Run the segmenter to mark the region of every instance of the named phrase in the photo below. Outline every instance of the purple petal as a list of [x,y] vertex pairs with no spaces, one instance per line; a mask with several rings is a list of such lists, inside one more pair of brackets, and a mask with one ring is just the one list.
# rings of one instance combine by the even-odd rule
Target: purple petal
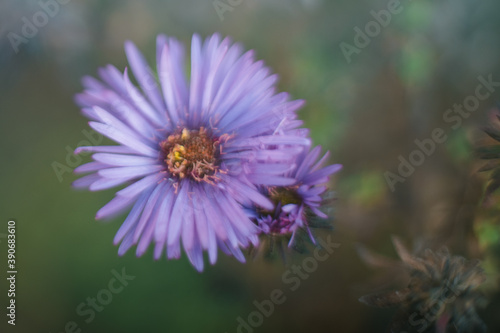
[[127,69],[125,69],[123,77],[124,79],[125,85],[127,92],[135,106],[142,111],[142,114],[155,124],[159,126],[166,123],[166,118],[160,115],[161,110],[155,110],[132,83],[129,78]]
[[192,247],[188,250],[186,250],[186,255],[187,253],[188,258],[198,272],[202,272],[204,267],[203,257],[203,253],[199,243],[195,242]]
[[135,196],[140,193],[144,191],[150,187],[153,186],[159,182],[162,177],[161,175],[157,174],[152,174],[137,181],[131,185],[117,192],[116,195],[124,196],[126,197]]
[[245,236],[248,237],[252,235],[257,233],[257,228],[252,222],[245,214],[240,205],[232,198],[227,195],[227,193],[223,193],[220,197],[220,206],[227,210],[227,216],[231,216],[231,221],[236,221],[235,223],[231,223]]
[[93,183],[102,178],[97,174],[89,174],[91,175],[87,175],[76,180],[72,183],[72,186],[76,189],[83,189],[87,188]]
[[164,110],[165,108],[162,97],[161,97],[155,77],[143,56],[141,53],[133,43],[128,40],[125,44],[125,49],[128,60],[131,66],[133,72],[143,91],[148,97],[151,102],[156,109],[156,110],[160,112]]
[[109,125],[90,121],[89,124],[93,129],[102,134],[113,140],[126,146],[133,150],[137,153],[148,156],[153,157],[157,157],[159,152],[140,141],[132,137],[128,133],[124,133]]
[[[217,241],[214,229],[209,226],[208,229],[208,248],[209,260],[212,265],[217,261]],[[207,219],[207,225],[208,223],[208,217]]]
[[122,146],[82,146],[75,149],[74,154],[79,154],[83,152],[100,152],[109,153],[128,154],[135,154],[136,152],[128,147]]
[[158,210],[157,216],[154,217],[156,221],[154,235],[156,241],[165,241],[167,238],[167,232],[172,219],[172,210],[176,196],[174,192],[175,190],[171,188],[166,189],[166,183],[163,188],[163,196],[159,196],[158,202],[162,202],[161,203]]
[[117,196],[100,209],[96,214],[96,219],[99,220],[105,218],[111,218],[120,213],[129,207],[135,199],[134,197],[125,197]]
[[252,180],[253,183],[261,185],[274,186],[287,186],[294,185],[297,181],[293,178],[277,176],[266,174],[251,174],[247,177]]
[[310,139],[306,138],[292,136],[280,135],[272,135],[268,136],[262,136],[248,139],[231,141],[230,147],[257,147],[261,145],[298,145],[307,146],[311,144]]
[[260,164],[254,164],[252,167],[252,173],[256,174],[271,175],[283,175],[292,170],[296,168],[296,164],[272,163],[262,163]]
[[284,212],[289,213],[299,208],[298,207],[296,204],[288,204],[283,206],[282,205],[281,210]]
[[180,241],[177,241],[173,243],[175,244],[169,245],[167,247],[167,253],[168,259],[179,259],[181,255]]
[[118,250],[118,254],[119,256],[123,256],[130,248],[133,244],[132,240],[132,236],[131,234],[127,234],[125,238],[120,245]]
[[97,91],[106,89],[107,87],[102,83],[98,80],[90,76],[84,76],[81,81],[83,85],[86,89],[93,90]]
[[[190,251],[193,247],[195,242],[195,227],[194,220],[191,213],[191,216],[185,216],[181,227],[182,228],[181,233],[182,241],[184,248],[186,252]],[[192,210],[193,209],[192,205],[188,205],[190,206],[185,208],[188,210]]]
[[191,51],[191,74],[189,104],[189,108],[191,111],[198,112],[200,104],[200,100],[202,93],[202,80],[203,60],[201,46],[201,39],[199,35],[195,34],[192,38]]
[[96,181],[89,186],[89,190],[92,191],[97,191],[104,190],[118,186],[130,180],[132,178],[107,179],[109,178],[100,178],[100,179]]
[[329,176],[334,173],[338,171],[342,168],[342,165],[338,164],[334,164],[309,174],[308,175],[304,177],[303,182],[306,184],[318,184],[322,182],[323,182],[324,178]]
[[246,198],[257,205],[262,207],[262,208],[271,210],[274,206],[271,201],[255,189],[249,186],[250,185],[245,185],[237,180],[232,180],[230,185],[228,188],[228,192],[234,196],[238,197],[242,196]]
[[98,174],[103,177],[115,179],[118,178],[128,178],[130,179],[145,176],[157,172],[161,171],[164,167],[161,165],[147,165],[143,166],[122,167],[110,168],[98,171]]
[[[189,203],[189,181],[181,183],[175,202],[170,218],[168,229],[167,240],[167,244],[170,245],[180,241],[179,240],[183,219],[192,218],[192,210]],[[158,238],[164,237],[164,232],[159,232],[158,237],[155,231],[155,239],[158,240]]]
[[185,118],[183,112],[185,112],[189,102],[188,91],[186,80],[183,70],[184,70],[184,49],[181,43],[171,37],[167,43],[163,44],[158,51],[161,52],[158,58],[158,74],[160,79],[163,95],[167,106],[167,110],[173,123],[178,124],[180,120]]
[[311,168],[311,171],[315,171],[319,169],[326,161],[329,157],[330,153],[328,150],[323,157]]
[[[201,196],[202,203],[199,207],[203,209],[206,213],[208,228],[214,231],[218,238],[222,240],[226,240],[228,236],[224,227],[223,223],[221,222],[219,214],[216,211],[214,205],[215,200],[209,201],[207,194],[210,189],[204,188],[205,196]],[[220,195],[220,192],[216,192],[215,195],[216,196]]]
[[104,68],[99,68],[98,72],[102,79],[111,87],[116,91],[122,95],[126,95],[126,91],[122,76],[119,70],[115,67],[111,65],[108,65]]
[[319,155],[321,150],[321,146],[317,146],[310,152],[307,155],[302,161],[302,162],[297,170],[295,174],[296,179],[298,180],[302,180],[303,178],[310,169],[310,168],[317,159]]
[[201,207],[196,204],[193,205],[196,207],[194,211],[195,217],[196,228],[200,243],[203,249],[208,249],[209,239],[209,234],[207,222],[207,219],[204,212]]
[[157,164],[159,160],[142,156],[126,155],[115,154],[101,153],[92,155],[93,159],[105,165],[118,166],[137,166],[150,165]]
[[[148,235],[153,232],[156,227],[158,219],[164,219],[170,212],[170,208],[166,206],[161,208],[161,205],[167,205],[166,199],[170,199],[166,196],[168,191],[166,182],[161,182],[163,183],[158,184],[149,197],[136,228],[134,234],[134,242],[138,241],[144,230],[144,234]],[[163,201],[158,199],[163,198]],[[164,213],[167,212],[167,215]]]
[[228,50],[229,45],[228,44],[230,40],[226,39],[218,46],[220,37],[216,33],[211,40],[212,54],[210,58],[211,63],[207,67],[209,71],[205,81],[205,86],[203,90],[203,94],[201,104],[202,110],[208,110],[212,101],[214,96],[214,92],[216,92],[215,82],[215,78],[219,68]]
[[[138,199],[131,210],[129,214],[119,229],[114,238],[114,244],[116,245],[122,240],[125,235],[131,236],[134,234],[131,232],[129,232],[133,226],[135,226],[138,219],[145,205],[146,201],[150,195],[151,191],[145,191]],[[130,237],[130,244],[134,243],[132,237]]]
[[145,195],[142,195],[136,202],[133,207],[129,214],[115,235],[113,242],[116,245],[120,243],[124,237],[128,234],[134,234],[130,232],[133,226],[136,226],[137,219],[138,219],[145,205],[147,198]]
[[162,86],[162,90],[166,104],[168,113],[172,122],[177,124],[181,118],[182,108],[185,108],[185,102],[180,95],[179,89],[178,85],[186,84],[181,82],[177,83],[172,62],[173,55],[171,53],[172,51],[166,44],[163,48],[162,54],[160,60],[160,68],[159,75]]
[[[244,81],[244,75],[249,75],[248,71],[245,71],[246,67],[245,64],[251,64],[254,55],[254,51],[249,51],[239,58],[242,49],[240,45],[236,44],[229,49],[227,57],[233,63],[227,62],[223,64],[225,71],[221,70],[217,92],[213,100],[212,107],[215,111],[216,108],[222,114],[229,109],[230,105],[234,104],[238,96],[237,94],[229,95],[233,91],[237,83]],[[227,98],[231,96],[233,98]]]
[[[160,59],[161,55],[164,45],[168,42],[168,38],[167,37],[165,34],[160,34],[157,36],[156,43],[156,57],[157,61]],[[157,68],[159,68],[158,64],[157,63]]]
[[236,248],[229,246],[227,246],[221,242],[219,242],[219,247],[228,254],[230,255],[232,254],[236,259],[242,263],[245,263],[245,258],[240,249],[236,247]]
[[85,164],[84,164],[74,169],[73,172],[76,174],[86,173],[99,170],[102,169],[109,167],[105,164],[97,162],[90,162]]
[[309,206],[309,210],[310,209],[318,216],[322,218],[328,218],[328,216],[317,208],[315,207]]
[[151,242],[153,237],[154,225],[151,225],[153,226],[147,228],[142,235],[136,249],[136,255],[140,257],[141,256],[146,252]]
[[215,218],[215,219],[219,220],[223,227],[227,235],[227,239],[231,245],[231,246],[236,247],[240,246],[239,245],[238,237],[237,237],[232,225],[229,221],[227,216],[224,213],[224,208],[220,207],[220,203],[218,202],[213,202],[213,207],[216,213]]
[[160,259],[163,252],[164,247],[166,242],[165,239],[163,239],[161,240],[156,242],[153,255],[155,260],[159,260]]
[[111,126],[124,133],[130,136],[135,140],[139,141],[147,145],[152,146],[156,146],[156,142],[146,136],[140,136],[130,127],[117,118],[107,111],[100,107],[96,106],[94,110],[101,120],[101,122]]

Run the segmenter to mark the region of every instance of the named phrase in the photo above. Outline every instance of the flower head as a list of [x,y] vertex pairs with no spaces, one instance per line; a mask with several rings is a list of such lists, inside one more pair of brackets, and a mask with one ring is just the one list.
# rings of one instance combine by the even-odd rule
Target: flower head
[[[399,290],[364,296],[359,300],[363,303],[378,307],[400,306],[400,310],[391,327],[391,332],[441,332],[486,332],[486,327],[476,312],[476,306],[484,304],[484,299],[477,289],[487,278],[480,266],[478,261],[468,261],[463,257],[451,255],[445,247],[436,252],[427,249],[421,257],[412,256],[396,237],[393,241],[403,265],[411,278],[406,288]],[[369,256],[365,251],[362,256],[370,262]]]
[[114,141],[119,145],[78,147],[74,153],[93,152],[93,161],[76,169],[75,173],[91,173],[74,182],[74,187],[101,190],[127,184],[116,193],[116,197],[98,211],[96,219],[108,218],[132,206],[131,210],[115,237],[115,244],[121,243],[118,254],[124,254],[132,245],[137,244],[137,256],[142,255],[151,243],[155,243],[154,256],[159,259],[165,251],[167,258],[179,258],[181,254],[181,243],[189,259],[198,271],[203,269],[203,250],[207,251],[211,264],[216,262],[218,248],[244,262],[241,248],[258,243],[259,229],[244,212],[243,206],[253,205],[270,210],[274,207],[271,201],[258,190],[258,186],[291,186],[296,180],[284,174],[295,156],[310,144],[309,139],[299,135],[301,122],[296,119],[295,111],[302,107],[303,101],[289,101],[287,93],[275,93],[276,74],[272,76],[262,61],[255,61],[253,51],[242,53],[242,47],[216,34],[203,41],[196,34],[192,38],[190,72],[189,79],[184,73],[184,48],[177,40],[161,35],[157,38],[157,73],[159,82],[143,56],[130,41],[125,44],[126,53],[133,73],[140,87],[136,87],[130,79],[126,69],[123,74],[111,65],[99,70],[101,81],[88,77],[83,80],[85,91],[75,97],[93,129]]
[[317,146],[309,152],[305,151],[297,155],[290,169],[285,175],[295,180],[293,184],[285,186],[266,186],[261,190],[272,202],[274,207],[270,210],[259,208],[254,209],[251,215],[261,229],[264,237],[269,236],[271,241],[278,240],[279,245],[282,238],[287,238],[288,246],[292,246],[297,238],[297,234],[302,231],[308,235],[311,241],[316,243],[310,229],[317,218],[325,219],[329,217],[320,209],[324,201],[323,197],[328,188],[322,184],[327,183],[331,175],[340,170],[342,166],[338,164],[322,167],[329,156],[328,152],[318,161],[320,155],[321,147]]

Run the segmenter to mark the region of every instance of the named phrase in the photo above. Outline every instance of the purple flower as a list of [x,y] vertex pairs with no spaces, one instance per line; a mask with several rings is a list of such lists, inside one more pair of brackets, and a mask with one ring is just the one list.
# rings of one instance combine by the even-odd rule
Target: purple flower
[[310,222],[313,217],[325,219],[329,216],[320,210],[323,202],[323,196],[327,189],[323,184],[328,182],[330,176],[342,168],[341,164],[336,164],[322,167],[329,155],[327,152],[318,162],[321,147],[317,146],[309,152],[306,151],[296,156],[295,163],[290,171],[284,174],[296,180],[293,184],[284,186],[268,186],[263,191],[268,198],[273,202],[274,206],[272,210],[257,208],[250,214],[257,222],[258,226],[262,229],[263,233],[276,237],[284,236],[290,238],[288,245],[292,245],[299,230],[306,231],[313,244],[315,241],[310,229]]
[[115,237],[115,244],[121,243],[118,251],[121,256],[133,245],[137,244],[137,256],[144,254],[150,243],[155,243],[154,256],[158,260],[164,251],[169,259],[181,257],[181,243],[191,263],[200,272],[203,268],[203,250],[207,251],[211,264],[216,262],[218,248],[242,261],[245,260],[240,248],[257,244],[259,229],[245,213],[243,206],[255,205],[268,210],[273,209],[273,203],[258,190],[258,186],[292,186],[296,181],[285,174],[293,160],[311,141],[302,136],[295,113],[302,105],[303,101],[289,101],[286,93],[275,94],[276,75],[272,75],[261,61],[254,61],[254,51],[243,53],[241,46],[216,34],[202,42],[198,35],[193,35],[191,49],[190,80],[184,75],[184,48],[177,40],[161,35],[157,38],[157,65],[158,81],[142,55],[131,41],[124,45],[132,71],[141,89],[131,82],[127,70],[122,74],[111,64],[99,71],[102,82],[90,77],[82,79],[86,90],[75,98],[93,129],[114,141],[120,145],[78,147],[74,153],[93,152],[93,161],[76,169],[75,173],[91,173],[74,182],[75,188],[87,188],[93,191],[128,185],[116,193],[116,197],[97,212],[96,219],[109,218],[132,206],[131,210]]

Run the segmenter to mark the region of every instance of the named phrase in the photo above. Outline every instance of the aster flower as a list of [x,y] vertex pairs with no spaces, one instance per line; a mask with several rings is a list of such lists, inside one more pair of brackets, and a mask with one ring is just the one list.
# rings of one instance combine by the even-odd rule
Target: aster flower
[[93,152],[93,161],[76,169],[75,173],[91,173],[74,182],[75,188],[87,188],[93,191],[106,189],[121,185],[128,185],[117,192],[115,198],[97,212],[96,219],[110,218],[132,206],[131,210],[115,237],[114,244],[121,244],[118,251],[121,256],[135,243],[137,256],[143,255],[151,243],[155,243],[154,256],[157,260],[164,252],[168,258],[179,258],[181,254],[181,243],[191,263],[200,272],[203,268],[203,251],[207,251],[211,264],[216,262],[218,248],[244,262],[241,248],[257,244],[259,229],[244,212],[242,206],[255,205],[265,209],[273,209],[273,203],[258,191],[258,186],[290,186],[296,181],[284,175],[294,157],[311,143],[295,129],[301,125],[294,112],[302,106],[303,101],[289,101],[288,94],[275,92],[276,75],[272,75],[261,61],[254,61],[254,51],[243,52],[241,46],[215,34],[203,42],[198,35],[193,35],[191,49],[190,79],[184,73],[184,48],[177,40],[161,35],[157,38],[157,63],[158,81],[143,56],[131,41],[124,46],[132,71],[141,89],[132,84],[127,70],[122,74],[112,65],[100,69],[99,74],[102,81],[89,77],[83,79],[85,91],[75,97],[94,130],[115,141],[119,145],[78,147],[74,153]]
[[[409,282],[406,288],[399,290],[380,293],[361,297],[360,301],[368,305],[379,307],[386,307],[399,306],[400,308],[391,326],[391,332],[435,332],[439,333],[452,332],[486,332],[486,326],[476,313],[476,306],[484,306],[485,300],[477,289],[487,279],[477,260],[469,261],[459,256],[452,256],[445,247],[436,252],[426,249],[421,257],[412,256],[398,239],[394,237],[393,242],[402,262],[402,266],[410,276]],[[369,263],[387,267],[390,261],[371,254],[366,249],[361,249],[361,256]]]
[[285,186],[266,186],[260,190],[273,202],[274,207],[270,210],[257,207],[251,210],[249,214],[261,229],[265,240],[262,246],[263,252],[270,252],[277,245],[278,250],[282,252],[283,241],[287,241],[289,247],[295,246],[297,239],[302,243],[299,233],[304,233],[308,235],[311,242],[315,245],[315,240],[310,228],[324,226],[321,222],[329,217],[321,209],[327,189],[323,184],[327,183],[330,176],[341,169],[342,165],[336,164],[323,167],[329,156],[328,152],[318,161],[322,147],[318,146],[310,151],[305,151],[297,155],[291,168],[285,175],[295,180],[293,184]]

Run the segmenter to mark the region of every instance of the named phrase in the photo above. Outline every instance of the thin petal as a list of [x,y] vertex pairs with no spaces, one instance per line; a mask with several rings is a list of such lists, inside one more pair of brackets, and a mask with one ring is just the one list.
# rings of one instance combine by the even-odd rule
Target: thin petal
[[85,164],[84,164],[74,169],[73,171],[75,174],[86,173],[99,170],[102,169],[109,167],[105,164],[97,162],[90,162]]
[[[179,192],[178,192],[172,212],[168,228],[167,242],[168,246],[180,241],[179,240],[180,234],[183,220],[188,218],[192,219],[192,210],[189,203],[189,181],[181,183]],[[161,230],[157,235],[155,231],[155,239],[158,241],[159,238],[164,238],[165,231]]]
[[151,158],[142,156],[124,155],[118,154],[98,153],[91,156],[94,160],[108,165],[115,166],[139,166],[156,164],[158,163],[158,159]]
[[96,214],[96,219],[99,220],[105,218],[111,218],[129,207],[136,198],[130,197],[125,197],[117,196],[114,198],[99,210]]
[[157,174],[152,174],[137,181],[133,184],[121,190],[116,193],[118,195],[127,197],[134,196],[142,192],[148,188],[158,183],[158,182],[162,177],[161,175]]
[[137,220],[141,213],[150,194],[150,192],[144,192],[138,199],[127,217],[119,229],[115,236],[114,240],[114,244],[117,245],[123,238],[127,234],[133,235],[129,232],[134,225],[136,225]]
[[118,186],[130,180],[132,178],[120,178],[116,179],[100,178],[90,185],[89,188],[90,191],[97,191],[104,190]]
[[165,241],[167,237],[167,233],[169,226],[172,222],[172,209],[176,199],[177,201],[176,195],[173,188],[169,188],[161,199],[161,203],[160,207],[158,211],[158,217],[156,217],[156,222],[154,234],[156,241]]
[[97,174],[90,174],[75,180],[72,184],[72,186],[76,189],[82,189],[87,188],[93,183],[102,178]]
[[195,242],[192,247],[188,250],[186,250],[186,255],[187,253],[188,258],[198,272],[202,272],[204,267],[203,254],[202,250],[199,244],[200,243]]
[[161,165],[147,165],[143,166],[122,167],[110,168],[98,171],[99,175],[103,177],[115,179],[113,178],[128,178],[130,179],[145,176],[157,172],[161,171],[164,167]]
[[123,77],[124,79],[125,85],[127,92],[135,106],[151,121],[155,124],[160,126],[166,122],[166,119],[160,115],[159,111],[156,111],[142,95],[136,87],[132,83],[129,78],[127,69],[125,69]]
[[141,53],[133,43],[128,40],[125,44],[125,49],[129,63],[130,63],[132,70],[144,93],[146,94],[153,105],[158,112],[163,111],[165,108],[161,95],[158,89],[158,84],[152,71]]
[[98,152],[109,153],[128,154],[135,154],[136,152],[128,147],[122,146],[82,146],[75,149],[74,154],[79,154],[83,152]]
[[340,170],[343,166],[339,164],[334,164],[336,165],[331,165],[319,170],[309,174],[304,177],[303,182],[306,184],[316,184],[321,183],[320,180],[321,180]]
[[117,142],[122,144],[128,147],[133,150],[137,153],[147,156],[154,157],[158,157],[158,151],[152,148],[145,144],[141,141],[137,140],[129,135],[129,133],[124,133],[109,125],[91,121],[88,125],[98,132]]
[[321,150],[321,146],[317,146],[302,159],[302,162],[297,170],[295,174],[295,176],[297,180],[301,180],[306,174],[310,169],[310,168],[317,159],[319,155]]
[[134,241],[137,242],[144,230],[144,234],[141,239],[145,237],[149,237],[155,229],[159,219],[169,220],[165,218],[170,214],[169,199],[167,195],[168,191],[166,182],[162,182],[154,189],[146,204],[134,233]]

